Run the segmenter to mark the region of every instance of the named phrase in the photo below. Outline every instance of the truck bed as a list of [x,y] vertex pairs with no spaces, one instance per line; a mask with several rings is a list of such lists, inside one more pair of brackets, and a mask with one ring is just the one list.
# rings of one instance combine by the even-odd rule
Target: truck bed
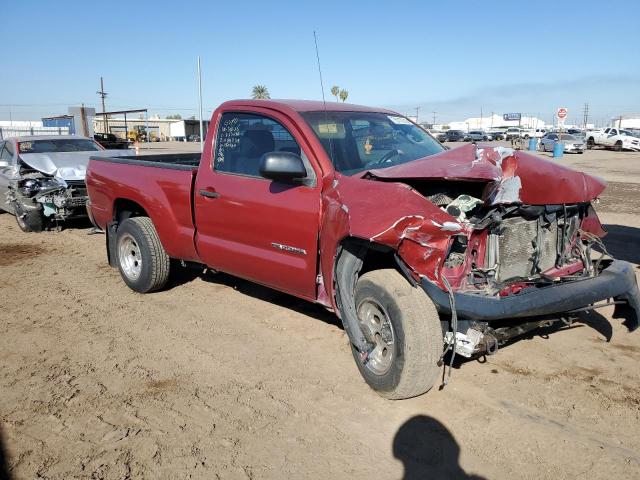
[[192,214],[192,190],[200,159],[200,153],[162,154],[142,156],[106,157],[91,157],[87,171],[87,187],[92,204],[91,209],[95,223],[104,230],[109,222],[118,217],[118,208],[128,208],[125,204],[137,204],[152,220],[167,254],[174,258],[197,261],[198,257],[194,245],[194,237],[195,231]]

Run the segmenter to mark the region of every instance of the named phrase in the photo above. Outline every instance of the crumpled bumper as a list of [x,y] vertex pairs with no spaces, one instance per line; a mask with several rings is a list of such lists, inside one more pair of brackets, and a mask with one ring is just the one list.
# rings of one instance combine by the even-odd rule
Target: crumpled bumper
[[[626,314],[625,324],[630,332],[638,328],[640,315],[640,295],[633,267],[630,263],[618,260],[614,260],[596,277],[572,281],[536,289],[505,297],[497,297],[468,293],[454,293],[458,318],[481,321],[489,321],[501,319],[532,317],[567,312],[588,306],[594,303],[611,298],[626,301],[626,305],[616,305],[615,317]],[[421,285],[441,313],[451,314],[448,293],[423,277]]]

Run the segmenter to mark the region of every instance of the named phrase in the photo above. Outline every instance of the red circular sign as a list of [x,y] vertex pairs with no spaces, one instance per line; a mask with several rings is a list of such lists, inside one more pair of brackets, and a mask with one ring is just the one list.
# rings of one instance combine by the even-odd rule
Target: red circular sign
[[567,114],[567,109],[565,108],[559,108],[557,111],[557,117],[561,119],[566,118]]

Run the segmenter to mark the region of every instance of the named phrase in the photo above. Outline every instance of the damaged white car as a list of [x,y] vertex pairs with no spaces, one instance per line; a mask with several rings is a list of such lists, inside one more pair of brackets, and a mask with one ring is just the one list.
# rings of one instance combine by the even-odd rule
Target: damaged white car
[[86,207],[87,195],[85,182],[86,170],[90,156],[116,156],[130,154],[128,150],[106,150],[92,139],[80,136],[27,136],[8,138],[0,143],[0,209],[15,215],[19,227],[26,232],[38,232],[73,218],[87,217]]

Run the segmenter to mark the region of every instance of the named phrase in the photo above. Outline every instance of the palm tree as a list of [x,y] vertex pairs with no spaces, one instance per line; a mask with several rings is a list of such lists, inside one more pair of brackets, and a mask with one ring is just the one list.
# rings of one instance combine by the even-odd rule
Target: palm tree
[[340,92],[340,87],[336,85],[334,85],[331,89],[331,93],[336,99],[337,102]]
[[348,97],[349,94],[347,90],[342,89],[341,91],[340,89],[339,96],[340,98],[344,103]]
[[262,85],[255,85],[252,90],[252,96],[251,94],[252,99],[270,99],[270,95],[268,90],[266,86]]

